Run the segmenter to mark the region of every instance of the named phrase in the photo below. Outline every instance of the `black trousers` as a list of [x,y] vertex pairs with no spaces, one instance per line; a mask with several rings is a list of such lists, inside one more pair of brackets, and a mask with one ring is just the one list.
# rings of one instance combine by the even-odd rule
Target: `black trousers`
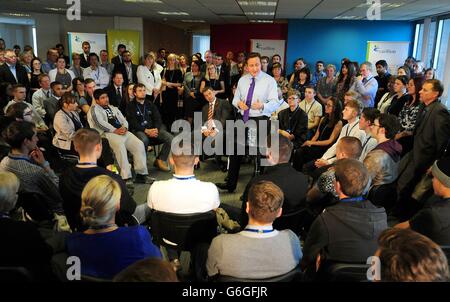
[[[237,144],[235,138],[235,146],[233,155],[230,155],[230,160],[228,174],[228,180],[227,184],[229,190],[235,190],[237,186],[238,181],[241,162],[243,155],[237,155]],[[261,122],[267,123],[267,135],[270,135],[270,122],[269,118],[265,116],[259,117],[251,117],[250,120],[254,120],[257,124],[257,145],[259,146],[266,145],[259,141],[260,123]],[[260,151],[258,147],[256,158],[255,174],[259,173],[258,168],[260,165],[261,156],[265,156],[265,154],[260,154]],[[246,128],[245,135],[246,136],[245,141],[248,146],[248,128]],[[246,155],[249,155],[249,150],[246,146]],[[240,115],[237,120],[242,119]]]

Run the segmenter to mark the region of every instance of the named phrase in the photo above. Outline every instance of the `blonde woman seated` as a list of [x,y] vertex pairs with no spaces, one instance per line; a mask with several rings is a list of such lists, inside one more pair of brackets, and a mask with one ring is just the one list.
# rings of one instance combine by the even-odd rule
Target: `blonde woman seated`
[[90,180],[86,185],[82,193],[82,204],[80,212],[83,223],[89,228],[82,233],[74,233],[69,235],[67,239],[67,251],[70,256],[76,256],[80,258],[81,262],[81,274],[100,278],[111,279],[122,270],[134,263],[145,258],[150,257],[162,258],[160,250],[152,242],[151,235],[145,227],[140,225],[128,227],[118,227],[115,222],[115,216],[120,207],[121,190],[119,184],[109,176],[105,175],[101,175]]

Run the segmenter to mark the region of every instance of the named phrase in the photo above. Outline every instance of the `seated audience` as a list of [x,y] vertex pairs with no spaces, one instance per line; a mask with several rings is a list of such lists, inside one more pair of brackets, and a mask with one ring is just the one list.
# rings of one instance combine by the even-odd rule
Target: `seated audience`
[[291,230],[280,231],[273,229],[272,223],[276,218],[281,216],[284,196],[280,188],[271,182],[267,181],[261,181],[254,184],[249,191],[246,209],[249,216],[249,224],[240,232],[236,234],[223,234],[214,238],[209,248],[206,266],[208,276],[223,275],[241,278],[262,279],[284,274],[294,269],[302,258],[302,254],[299,239]]
[[2,247],[0,250],[0,267],[25,267],[31,274],[35,281],[48,281],[52,274],[51,272],[50,261],[53,252],[50,246],[46,244],[35,225],[29,222],[17,221],[11,218],[10,213],[16,206],[17,199],[17,195],[19,188],[19,180],[12,172],[0,171],[0,237],[2,241]]
[[381,265],[381,282],[448,282],[450,277],[448,262],[446,256],[440,247],[434,242],[428,238],[414,231],[397,229],[388,229],[382,232],[378,240],[379,247],[375,254],[380,259]]
[[433,185],[434,193],[437,198],[426,204],[424,208],[420,211],[408,221],[395,225],[399,228],[409,228],[428,237],[438,244],[448,246],[450,245],[450,162],[450,158],[446,157],[434,163],[431,170],[433,175]]
[[8,126],[5,133],[5,140],[11,147],[11,153],[0,162],[0,170],[5,170],[13,173],[20,179],[20,192],[31,193],[38,193],[41,197],[45,197],[49,210],[55,213],[63,214],[62,205],[62,199],[57,188],[59,180],[57,176],[50,166],[49,162],[45,160],[42,152],[37,146],[38,139],[36,129],[32,123],[23,121],[15,121]]
[[124,84],[124,77],[122,73],[116,71],[112,75],[112,83],[107,87],[104,89],[107,91],[110,102],[110,104],[118,108],[125,116],[126,114],[126,106],[127,108],[126,96],[127,92],[125,91],[126,87]]
[[319,124],[321,118],[323,114],[321,104],[315,100],[315,90],[313,86],[306,86],[304,94],[304,99],[300,102],[299,107],[305,112],[308,117],[308,131],[305,139],[311,139],[313,136]]
[[90,66],[86,67],[83,71],[83,78],[86,79],[90,78],[94,80],[96,84],[97,88],[101,88],[102,89],[109,85],[110,80],[110,76],[105,68],[99,65],[99,58],[97,54],[95,53],[90,53],[89,56],[89,62]]
[[279,135],[278,150],[275,149],[276,146],[269,146],[268,153],[268,159],[273,166],[270,166],[264,169],[264,173],[261,175],[255,176],[247,185],[243,193],[241,212],[242,225],[246,225],[248,219],[245,211],[248,198],[249,191],[253,184],[262,181],[270,181],[279,187],[284,192],[283,214],[289,214],[296,211],[300,208],[304,207],[306,195],[308,187],[308,179],[304,174],[295,170],[290,164],[290,160],[293,149],[292,143],[286,138]]
[[139,260],[149,257],[162,257],[159,248],[154,245],[149,231],[143,226],[118,227],[115,221],[115,216],[120,207],[121,188],[117,181],[106,175],[101,175],[93,178],[87,183],[82,192],[81,198],[82,202],[80,213],[83,222],[86,226],[87,230],[81,233],[72,233],[67,238],[66,244],[68,256],[76,256],[80,258],[81,266],[81,274],[106,279],[111,279],[118,273],[130,265]]
[[376,118],[374,122],[370,127],[372,136],[376,139],[377,143],[376,147],[368,153],[364,160],[364,164],[368,170],[372,182],[370,187],[374,187],[392,183],[398,178],[398,169],[402,147],[394,138],[398,128],[398,123],[394,115],[382,114]]
[[332,261],[354,263],[365,263],[368,257],[374,254],[377,247],[377,238],[382,231],[387,228],[387,216],[384,208],[377,208],[368,200],[363,197],[370,180],[367,170],[362,163],[354,159],[344,159],[337,161],[335,168],[335,189],[339,197],[339,201],[336,205],[326,208],[324,212],[317,217],[310,229],[304,245],[304,255],[302,262],[302,267],[314,267],[318,255],[322,253],[320,261]]
[[304,164],[317,159],[321,157],[326,151],[336,140],[341,132],[343,125],[342,120],[342,108],[340,103],[335,98],[331,98],[326,102],[325,109],[325,116],[321,118],[319,125],[313,137],[302,144],[301,148],[297,150],[294,155],[293,165],[296,170],[302,171]]
[[336,69],[335,65],[329,64],[326,68],[326,76],[321,78],[317,83],[317,97],[320,102],[325,106],[326,106],[327,102],[332,98],[336,83],[336,79],[335,75]]
[[91,128],[95,129],[108,140],[110,146],[113,151],[120,168],[120,176],[132,186],[132,179],[131,168],[128,159],[127,150],[133,155],[134,169],[136,173],[135,183],[150,183],[154,181],[148,177],[148,171],[146,159],[146,151],[143,143],[135,135],[128,131],[128,122],[117,107],[109,105],[109,101],[107,93],[102,89],[98,89],[94,91],[95,104],[92,105],[88,113],[88,121]]
[[306,141],[309,127],[308,116],[305,111],[302,110],[299,105],[299,98],[298,91],[294,90],[288,91],[288,96],[287,101],[290,107],[281,111],[278,115],[279,124],[279,128],[278,133],[286,138],[293,143],[294,149],[300,148],[305,141]]
[[64,57],[59,57],[57,60],[56,64],[56,68],[49,71],[49,74],[50,82],[54,82],[56,81],[62,84],[63,86],[63,91],[66,92],[70,92],[73,90],[72,81],[75,77],[75,74],[70,69],[66,69],[66,61]]
[[126,268],[114,277],[113,282],[178,282],[177,274],[170,263],[164,260],[156,258],[147,258],[136,262]]
[[127,106],[127,118],[129,122],[129,130],[133,132],[143,143],[146,151],[150,145],[157,145],[162,144],[162,148],[153,165],[162,171],[167,172],[171,170],[166,163],[170,152],[171,144],[173,138],[172,134],[165,130],[162,121],[158,108],[150,100],[146,99],[146,87],[142,84],[138,83],[133,88],[135,98]]

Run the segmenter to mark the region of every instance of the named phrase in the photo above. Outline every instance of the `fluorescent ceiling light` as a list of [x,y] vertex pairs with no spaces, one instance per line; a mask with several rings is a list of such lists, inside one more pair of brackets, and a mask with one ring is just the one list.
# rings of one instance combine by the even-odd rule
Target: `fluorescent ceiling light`
[[277,4],[277,2],[275,1],[238,1],[239,5],[242,6],[276,6]]
[[207,21],[203,20],[181,20],[181,22],[188,23],[204,23]]
[[18,13],[1,13],[4,15],[16,17],[31,17],[31,15],[30,14]]
[[63,8],[59,8],[49,7],[45,7],[46,10],[57,11],[64,11],[67,9]]
[[133,3],[152,3],[156,4],[161,3],[163,2],[159,0],[123,0],[124,2]]
[[273,23],[273,20],[250,20],[251,23]]
[[359,17],[355,16],[337,16],[332,19],[342,19],[347,20],[356,19]]
[[158,14],[165,15],[189,15],[188,13],[184,12],[170,12],[158,11]]
[[258,16],[274,16],[275,14],[275,12],[244,12],[246,15],[253,16],[253,15]]

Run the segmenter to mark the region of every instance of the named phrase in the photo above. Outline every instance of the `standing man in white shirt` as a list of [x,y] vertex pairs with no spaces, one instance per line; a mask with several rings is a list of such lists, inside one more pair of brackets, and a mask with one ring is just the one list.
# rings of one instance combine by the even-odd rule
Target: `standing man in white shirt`
[[95,81],[97,88],[101,88],[102,89],[108,86],[110,81],[110,77],[107,71],[104,67],[100,66],[99,65],[99,58],[97,54],[95,53],[90,53],[89,56],[89,60],[90,66],[84,69],[83,74],[84,79],[91,78]]

